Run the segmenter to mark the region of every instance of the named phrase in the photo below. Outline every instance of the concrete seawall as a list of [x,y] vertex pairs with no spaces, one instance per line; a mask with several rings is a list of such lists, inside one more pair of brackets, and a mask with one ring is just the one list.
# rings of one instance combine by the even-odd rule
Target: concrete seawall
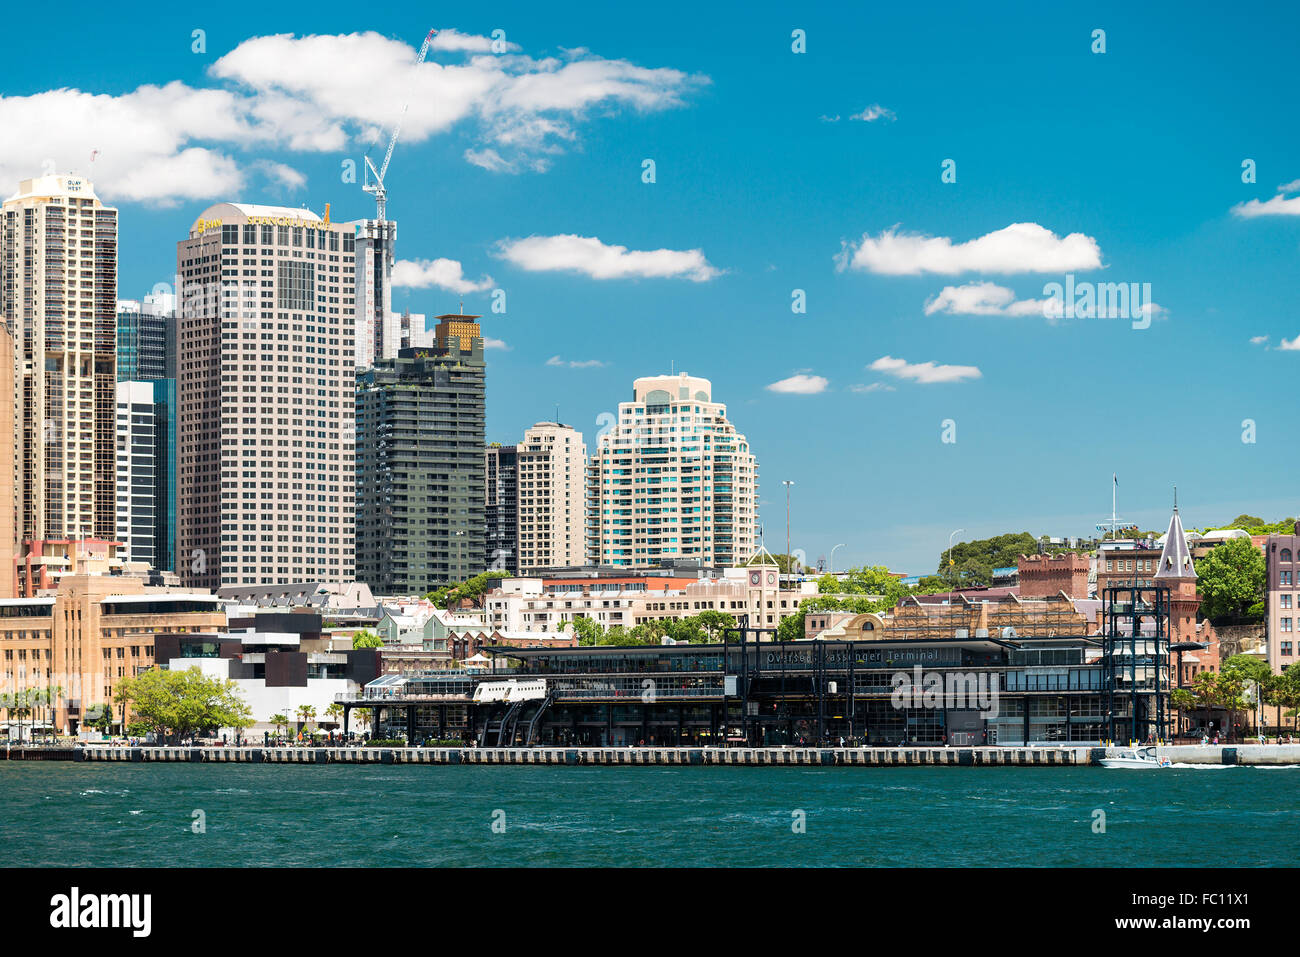
[[249,747],[240,748],[128,747],[89,746],[76,749],[77,761],[334,764],[648,765],[829,766],[891,767],[924,765],[953,766],[1075,766],[1091,764],[1097,749],[1086,747],[1060,748],[736,748],[389,748],[349,747],[345,748]]
[[[231,747],[201,748],[148,746],[132,747],[90,746],[76,748],[72,756],[78,761],[308,764],[537,765],[685,765],[890,767],[901,766],[1093,766],[1112,749],[1094,747],[916,748],[509,748]],[[1158,754],[1176,764],[1203,765],[1300,765],[1300,745],[1193,746],[1159,746]]]

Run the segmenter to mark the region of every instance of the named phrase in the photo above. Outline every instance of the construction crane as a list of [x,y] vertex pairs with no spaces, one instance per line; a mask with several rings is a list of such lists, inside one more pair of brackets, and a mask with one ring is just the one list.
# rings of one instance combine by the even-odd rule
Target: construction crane
[[[369,175],[362,189],[374,195],[376,202],[376,219],[381,222],[386,221],[386,190],[384,184],[384,177],[388,169],[409,103],[409,95],[407,101],[403,106],[390,138],[385,156],[381,165],[377,170],[367,155],[365,159],[365,165],[370,174],[373,174],[374,182],[369,182]],[[436,29],[431,29],[424,40],[413,67],[421,65],[426,58],[430,47],[436,33]]]

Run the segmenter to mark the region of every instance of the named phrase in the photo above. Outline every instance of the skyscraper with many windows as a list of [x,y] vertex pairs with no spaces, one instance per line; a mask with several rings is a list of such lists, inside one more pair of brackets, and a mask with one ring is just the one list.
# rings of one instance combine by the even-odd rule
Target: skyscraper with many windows
[[159,567],[155,553],[159,505],[158,430],[165,427],[165,421],[160,423],[155,415],[154,391],[152,382],[126,381],[117,383],[117,450],[116,471],[117,493],[117,523],[116,538],[124,547],[123,557],[132,562],[147,562],[150,566]]
[[113,538],[116,530],[116,379],[115,364],[117,233],[117,210],[101,203],[88,179],[60,173],[22,181],[17,192],[3,203],[0,225],[0,316],[14,335],[15,417],[17,452],[15,491],[19,540]]
[[485,448],[485,545],[484,568],[514,574],[518,569],[518,459],[517,446],[495,443]]
[[645,568],[668,560],[695,560],[706,566],[742,565],[753,553],[757,528],[757,464],[746,439],[727,418],[725,405],[713,401],[710,380],[680,374],[635,379],[633,401],[620,403],[617,423],[598,437],[588,472],[588,562]]
[[[117,309],[118,441],[119,464],[118,539],[125,543],[133,561],[149,561],[155,568],[173,570],[175,565],[176,507],[176,395],[175,380],[176,339],[175,294],[160,292],[145,296],[143,300],[118,300]],[[122,383],[132,383],[139,388],[131,390],[137,406],[147,393],[153,440],[152,459],[152,504],[148,510],[131,507],[128,531],[123,531],[123,519],[121,454],[124,443],[133,444],[134,437],[123,434],[123,426],[132,431],[133,423],[122,418]],[[147,537],[151,542],[146,560],[144,548],[138,544]],[[145,527],[146,512],[152,527]]]
[[355,467],[354,452],[354,226],[332,223],[307,210],[222,202],[205,210],[178,246],[177,270],[182,282],[178,307],[177,570],[186,584],[199,587],[313,581],[351,581],[354,576]]
[[485,547],[484,410],[485,367],[482,337],[474,316],[441,316],[433,348],[402,350],[396,359],[379,359],[371,369],[359,372],[357,384],[357,577],[379,595],[421,594],[446,583],[462,581],[482,571]]
[[522,442],[517,445],[517,566],[520,573],[540,568],[581,566],[585,561],[586,489],[586,447],[581,433],[569,426],[554,422],[539,422],[526,431]]
[[159,296],[151,295],[142,300],[118,300],[116,321],[117,335],[117,381],[152,381],[175,376],[173,369],[175,328],[174,295]]

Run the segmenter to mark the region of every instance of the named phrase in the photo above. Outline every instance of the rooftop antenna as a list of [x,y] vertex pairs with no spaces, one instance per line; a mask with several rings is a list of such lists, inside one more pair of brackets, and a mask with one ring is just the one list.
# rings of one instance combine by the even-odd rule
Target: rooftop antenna
[[1112,514],[1109,523],[1105,522],[1097,523],[1095,527],[1098,531],[1102,532],[1109,530],[1114,536],[1123,521],[1117,518],[1117,492],[1118,484],[1117,473],[1113,473],[1112,502]]
[[1176,512],[1178,511],[1177,496],[1177,488],[1175,484],[1174,489],[1174,511]]

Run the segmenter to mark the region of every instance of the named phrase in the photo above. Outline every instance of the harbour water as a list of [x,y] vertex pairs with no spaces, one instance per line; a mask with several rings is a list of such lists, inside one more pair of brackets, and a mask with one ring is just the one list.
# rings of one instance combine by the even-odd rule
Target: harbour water
[[904,866],[1294,866],[1300,844],[1300,768],[1240,766],[1131,771],[1090,768],[789,768],[390,766],[0,762],[0,829],[11,866]]

